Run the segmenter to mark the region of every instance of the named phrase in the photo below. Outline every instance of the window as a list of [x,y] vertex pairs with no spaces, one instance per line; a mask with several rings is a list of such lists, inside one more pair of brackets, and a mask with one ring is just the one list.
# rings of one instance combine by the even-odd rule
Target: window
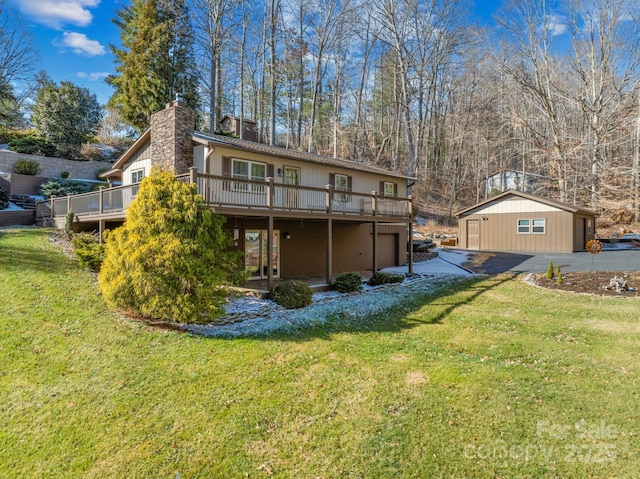
[[144,169],[140,169],[136,170],[131,171],[131,183],[133,184],[141,182],[144,176]]
[[530,232],[530,220],[528,219],[519,219],[518,221],[518,225],[517,230],[518,234],[529,234]]
[[518,234],[545,234],[545,219],[518,219],[517,226],[517,230]]
[[391,196],[391,197],[395,196],[395,184],[392,182],[384,182],[383,188],[383,192],[384,196]]
[[532,222],[532,233],[535,234],[544,234],[545,232],[545,219],[533,219]]
[[[232,161],[232,177],[242,179],[257,181],[265,181],[267,168],[266,164],[244,160],[234,159]],[[235,190],[257,192],[264,192],[264,185],[258,185],[242,182],[233,182],[233,189]]]
[[336,198],[342,201],[349,201],[345,192],[348,191],[348,176],[340,174],[335,174],[334,185],[336,192]]

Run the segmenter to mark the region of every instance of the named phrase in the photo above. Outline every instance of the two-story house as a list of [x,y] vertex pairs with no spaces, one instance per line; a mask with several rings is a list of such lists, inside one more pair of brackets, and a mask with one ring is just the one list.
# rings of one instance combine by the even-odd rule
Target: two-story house
[[375,271],[382,267],[411,264],[412,203],[407,194],[408,176],[369,165],[302,152],[226,136],[194,131],[194,113],[178,99],[151,117],[151,125],[103,177],[122,185],[87,194],[49,200],[50,214],[57,226],[62,226],[67,211],[72,210],[81,227],[99,229],[112,228],[125,220],[127,207],[134,198],[140,183],[153,166],[174,170],[179,179],[195,183],[206,204],[227,218],[225,227],[233,238],[235,247],[244,252],[245,265],[253,279],[266,280],[270,290],[276,278],[288,279],[323,276],[329,284],[335,274],[350,271]]

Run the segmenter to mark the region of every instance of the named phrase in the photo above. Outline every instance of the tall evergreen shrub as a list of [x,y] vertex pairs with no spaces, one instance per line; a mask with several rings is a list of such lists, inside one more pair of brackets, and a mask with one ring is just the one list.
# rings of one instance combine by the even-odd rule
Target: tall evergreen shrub
[[169,172],[154,170],[151,175],[143,180],[136,198],[129,207],[125,224],[108,235],[106,239],[106,254],[99,276],[100,288],[107,303],[113,307],[138,313],[147,317],[180,322],[208,322],[223,314],[226,294],[225,285],[244,276],[244,268],[238,254],[227,250],[231,243],[230,236],[221,229],[225,219],[204,207],[204,202],[193,184],[180,182]]

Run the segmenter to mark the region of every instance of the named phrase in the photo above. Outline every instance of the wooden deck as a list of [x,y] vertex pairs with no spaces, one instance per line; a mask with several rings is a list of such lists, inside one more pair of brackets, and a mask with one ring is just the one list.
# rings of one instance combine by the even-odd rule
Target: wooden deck
[[[213,207],[221,214],[234,215],[271,216],[275,214],[282,217],[306,217],[362,220],[368,218],[378,221],[406,221],[412,218],[412,199],[381,196],[374,192],[370,193],[338,191],[328,185],[324,188],[277,184],[269,177],[264,182],[201,174],[193,168],[189,174],[177,176],[178,180],[196,184],[198,193],[204,198],[206,205]],[[37,204],[37,218],[64,218],[69,210],[74,212],[77,222],[92,222],[121,220],[125,218],[128,207],[135,198],[140,184],[129,185],[103,189],[99,191],[52,199]]]

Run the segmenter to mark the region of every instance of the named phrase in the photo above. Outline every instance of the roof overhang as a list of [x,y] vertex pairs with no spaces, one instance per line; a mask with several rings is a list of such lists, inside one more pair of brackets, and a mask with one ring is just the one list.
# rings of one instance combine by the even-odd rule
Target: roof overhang
[[458,211],[454,213],[454,216],[459,217],[493,202],[500,200],[508,196],[515,196],[558,208],[568,212],[587,215],[590,216],[598,216],[595,212],[577,207],[563,202],[516,190],[508,190],[467,208]]

